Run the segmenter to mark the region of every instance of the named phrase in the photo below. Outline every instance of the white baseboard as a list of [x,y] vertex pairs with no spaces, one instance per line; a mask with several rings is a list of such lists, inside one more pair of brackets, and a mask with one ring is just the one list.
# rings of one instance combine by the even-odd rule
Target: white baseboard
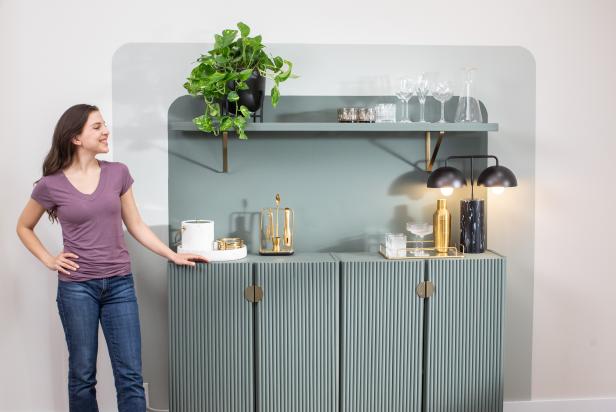
[[616,412],[616,399],[573,399],[571,400],[542,400],[534,401],[504,402],[504,412]]

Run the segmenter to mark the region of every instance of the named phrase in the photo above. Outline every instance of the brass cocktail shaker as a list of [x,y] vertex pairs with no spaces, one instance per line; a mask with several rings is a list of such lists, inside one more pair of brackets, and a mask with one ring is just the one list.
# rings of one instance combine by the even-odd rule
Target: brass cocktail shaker
[[446,253],[448,250],[451,234],[451,214],[446,208],[446,199],[437,199],[437,209],[433,215],[434,241],[436,252],[441,253]]

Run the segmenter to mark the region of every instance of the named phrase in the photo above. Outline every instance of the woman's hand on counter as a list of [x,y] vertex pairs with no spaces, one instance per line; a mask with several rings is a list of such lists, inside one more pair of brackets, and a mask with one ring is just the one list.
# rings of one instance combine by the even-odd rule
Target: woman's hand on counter
[[169,259],[178,265],[183,265],[194,266],[197,264],[194,262],[199,262],[208,263],[209,261],[204,257],[200,255],[185,253],[176,253]]

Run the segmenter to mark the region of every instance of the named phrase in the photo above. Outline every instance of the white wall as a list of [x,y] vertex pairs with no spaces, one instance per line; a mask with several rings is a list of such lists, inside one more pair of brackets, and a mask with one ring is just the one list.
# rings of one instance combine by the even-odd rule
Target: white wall
[[[3,267],[0,294],[1,339],[0,344],[0,411],[66,410],[66,350],[55,306],[55,278],[28,254],[14,235],[15,221],[40,173],[41,162],[49,146],[53,126],[64,109],[77,102],[92,102],[99,105],[111,125],[111,59],[114,51],[126,42],[208,42],[213,34],[241,19],[247,22],[269,42],[302,43],[397,43],[435,45],[519,45],[527,48],[537,59],[537,122],[535,291],[532,395],[534,399],[616,397],[616,332],[613,326],[616,310],[611,298],[616,284],[608,265],[610,242],[616,226],[608,209],[614,202],[606,167],[616,146],[607,122],[616,114],[611,101],[616,88],[614,43],[616,3],[609,1],[542,1],[493,2],[476,0],[439,2],[385,1],[363,6],[317,0],[292,6],[287,2],[261,2],[257,12],[254,2],[234,2],[232,10],[222,9],[225,3],[196,1],[154,3],[143,1],[127,2],[111,1],[94,5],[79,1],[31,2],[0,0],[0,124],[4,155],[0,167],[3,206],[0,220]],[[114,409],[114,391],[106,350],[100,350],[99,388],[102,410]],[[61,249],[60,229],[43,221],[36,230],[51,252]],[[158,216],[142,213],[147,222],[156,226]]]

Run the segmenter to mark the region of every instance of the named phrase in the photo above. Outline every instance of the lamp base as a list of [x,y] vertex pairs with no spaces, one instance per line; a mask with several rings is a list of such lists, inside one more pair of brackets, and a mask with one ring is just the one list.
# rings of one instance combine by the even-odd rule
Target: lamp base
[[479,200],[475,199],[471,200],[460,200],[460,244],[464,253],[482,253],[486,251],[487,236],[486,232],[484,200]]

